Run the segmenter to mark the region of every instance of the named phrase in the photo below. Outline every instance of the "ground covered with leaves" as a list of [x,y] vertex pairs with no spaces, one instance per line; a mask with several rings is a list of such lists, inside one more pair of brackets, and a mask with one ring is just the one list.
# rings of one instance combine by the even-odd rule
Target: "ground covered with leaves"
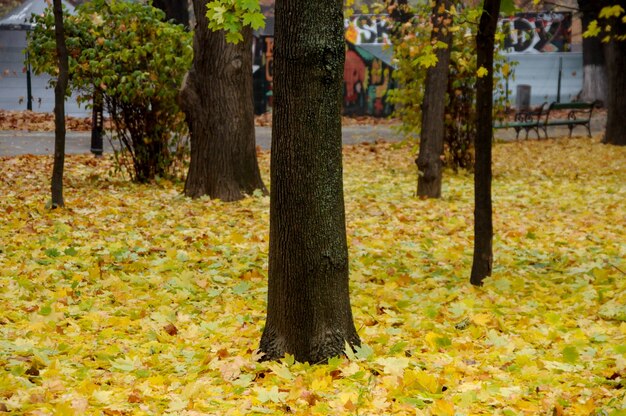
[[[51,132],[55,130],[54,117],[53,113],[26,111],[4,110],[0,109],[0,130],[41,131],[49,131]],[[383,118],[368,116],[349,117],[345,116],[342,119],[342,125],[366,125],[394,124],[398,121],[391,118]],[[90,131],[92,127],[92,117],[80,117],[66,116],[66,129],[69,131]],[[272,119],[272,113],[267,113],[255,116],[255,126],[260,127],[271,127]],[[109,129],[113,128],[109,120],[105,118],[105,128]]]
[[[181,196],[182,184],[165,180],[152,185],[132,185],[113,173],[111,159],[68,155],[66,175],[66,209],[46,211],[52,158],[29,156],[0,159],[0,216],[0,410],[27,415],[121,414],[232,415],[266,414],[353,415],[397,414],[452,415],[623,415],[626,404],[626,149],[599,144],[596,137],[497,144],[494,150],[495,257],[493,274],[480,289],[468,285],[472,253],[473,184],[471,174],[447,172],[442,200],[421,200],[414,197],[416,178],[410,148],[385,144],[362,145],[345,150],[345,184],[353,311],[363,346],[323,364],[296,363],[291,356],[275,363],[259,363],[256,351],[264,322],[267,286],[268,198],[260,195],[229,204],[207,199],[191,200]],[[260,155],[264,178],[268,177],[268,154]]]

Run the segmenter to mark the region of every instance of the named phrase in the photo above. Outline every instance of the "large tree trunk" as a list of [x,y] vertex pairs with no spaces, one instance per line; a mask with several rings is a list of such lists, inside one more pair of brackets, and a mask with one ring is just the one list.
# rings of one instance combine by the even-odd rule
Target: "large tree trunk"
[[474,231],[474,248],[473,261],[470,280],[471,284],[481,286],[484,279],[491,275],[493,254],[492,249],[493,232],[491,190],[492,173],[491,169],[493,132],[492,128],[493,108],[493,62],[495,42],[495,35],[500,6],[500,0],[484,0],[476,41],[477,47],[477,68],[483,67],[488,70],[487,74],[477,79],[476,94],[477,118],[476,116],[477,132],[475,147],[476,154],[474,188],[475,192]]
[[166,15],[166,20],[170,21],[174,21],[175,23],[180,24],[187,28],[189,27],[189,19],[188,0],[154,0],[152,5],[164,11]]
[[348,262],[342,180],[341,111],[343,70],[345,55],[342,0],[276,0],[274,63],[274,112],[272,137],[269,270],[267,322],[259,345],[265,359],[274,360],[291,353],[297,360],[316,363],[343,353],[346,341],[353,346],[360,343],[353,322],[349,299]]
[[53,170],[51,182],[51,208],[64,207],[63,188],[63,179],[66,131],[65,124],[65,95],[68,83],[69,72],[68,65],[68,55],[65,41],[62,4],[61,0],[53,0],[53,10],[55,22],[55,28],[56,48],[59,72],[55,88],[55,106],[54,110],[55,118],[55,141]]
[[626,126],[624,112],[626,108],[626,77],[624,73],[626,66],[626,40],[619,40],[613,39],[605,45],[604,51],[608,77],[607,116],[607,121],[604,140],[604,143],[623,146],[626,145]]
[[[606,105],[607,93],[607,77],[602,43],[599,37],[595,36],[593,37],[584,37],[582,42],[583,52],[583,87],[580,99],[589,102],[598,101]],[[591,21],[597,18],[600,8],[597,0],[578,0],[579,9],[582,13],[581,19],[583,32],[586,31]]]
[[422,108],[422,123],[419,153],[416,163],[418,168],[418,178],[417,195],[421,197],[439,198],[441,194],[445,127],[445,99],[447,88],[452,37],[452,32],[448,30],[451,24],[451,17],[448,12],[452,4],[452,0],[437,0],[433,6],[432,19],[433,29],[431,33],[431,45],[439,41],[446,43],[449,47],[436,49],[437,62],[435,66],[428,68],[425,83],[425,89]]
[[184,193],[193,198],[206,195],[226,201],[238,200],[258,189],[267,192],[260,175],[256,153],[252,91],[252,30],[247,26],[243,33],[244,40],[235,45],[226,42],[224,32],[214,32],[209,29],[205,14],[205,0],[194,0],[195,12],[198,19],[194,36],[194,58],[192,67],[185,78],[180,95],[182,107],[186,115],[191,137],[191,159]]

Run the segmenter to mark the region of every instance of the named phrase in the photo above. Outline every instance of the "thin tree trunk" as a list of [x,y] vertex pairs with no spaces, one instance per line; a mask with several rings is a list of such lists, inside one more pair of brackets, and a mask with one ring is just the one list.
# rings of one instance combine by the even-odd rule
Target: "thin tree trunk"
[[205,15],[205,1],[193,0],[198,23],[194,35],[194,63],[184,80],[180,95],[182,107],[186,115],[191,135],[191,160],[184,191],[186,195],[195,198],[205,195],[226,201],[238,200],[258,189],[267,192],[260,175],[256,153],[252,88],[252,30],[248,27],[243,30],[243,41],[235,45],[226,42],[224,32],[214,32],[209,29]]
[[65,41],[62,4],[61,0],[53,0],[53,10],[55,22],[55,28],[56,48],[58,63],[59,73],[55,87],[55,106],[54,110],[55,118],[55,141],[53,170],[51,184],[51,208],[64,207],[63,188],[63,178],[66,128],[65,127],[65,95],[68,83],[68,55]]
[[348,286],[348,262],[342,176],[341,111],[343,71],[345,57],[342,0],[276,0],[274,63],[274,112],[272,137],[269,270],[267,322],[259,345],[267,360],[279,359],[286,353],[294,355],[297,360],[317,363],[344,352],[345,343],[358,346],[360,342],[353,323]]
[[626,108],[626,77],[624,73],[626,66],[626,40],[619,40],[613,39],[605,45],[604,52],[605,55],[609,86],[607,100],[607,121],[605,135],[603,142],[609,144],[624,146],[626,145],[626,126],[624,112]]
[[477,79],[476,103],[477,107],[477,134],[475,146],[476,154],[474,188],[475,192],[474,231],[474,248],[473,261],[470,280],[471,284],[481,286],[485,278],[491,275],[493,255],[492,246],[493,234],[491,188],[492,174],[491,168],[493,132],[492,128],[493,94],[493,61],[495,42],[495,35],[500,6],[500,0],[484,0],[482,13],[476,40],[477,46],[477,68],[483,67],[488,70],[487,74]]
[[416,163],[418,168],[418,178],[417,195],[421,197],[439,198],[441,196],[443,161],[445,125],[445,99],[449,73],[450,51],[453,33],[448,30],[451,24],[451,17],[448,12],[452,4],[452,0],[437,0],[433,6],[432,17],[433,29],[431,35],[431,44],[441,41],[448,45],[448,48],[436,48],[437,62],[435,66],[428,68],[425,83],[425,89],[422,110],[422,124],[419,153]]

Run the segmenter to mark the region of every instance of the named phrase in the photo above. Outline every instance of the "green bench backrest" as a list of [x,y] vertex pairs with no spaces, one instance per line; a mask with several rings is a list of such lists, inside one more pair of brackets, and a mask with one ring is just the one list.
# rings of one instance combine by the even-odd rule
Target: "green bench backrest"
[[557,110],[580,109],[590,109],[592,108],[594,104],[593,103],[583,102],[559,103],[553,102],[550,106],[551,111],[552,110]]

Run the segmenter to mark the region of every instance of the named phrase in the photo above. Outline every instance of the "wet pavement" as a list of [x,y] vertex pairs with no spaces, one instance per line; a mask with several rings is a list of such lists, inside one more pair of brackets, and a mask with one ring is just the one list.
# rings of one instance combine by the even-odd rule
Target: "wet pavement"
[[[24,154],[45,155],[53,155],[54,147],[54,132],[40,132],[12,131],[0,131],[0,156],[12,156]],[[344,126],[342,130],[343,143],[347,145],[365,142],[373,142],[377,140],[398,141],[403,138],[392,126],[384,125],[356,125],[354,126]],[[82,154],[90,152],[91,132],[67,132],[66,137],[66,154]],[[256,127],[256,141],[258,146],[265,150],[270,149],[271,139],[271,127]],[[111,142],[105,137],[103,141],[105,152],[112,152]]]
[[[34,132],[10,130],[12,131],[0,131],[0,156],[14,156],[23,154],[44,155],[52,155],[54,150],[54,132]],[[381,140],[392,142],[400,141],[404,138],[393,125],[349,125],[342,128],[343,145],[348,145]],[[68,132],[66,136],[66,154],[84,154],[90,152],[91,132]],[[271,139],[271,127],[256,127],[256,137],[257,145],[266,150],[270,149]],[[515,131],[511,129],[499,129],[495,131],[496,140],[515,140]],[[597,117],[592,119],[592,135],[600,134],[604,129],[606,121],[604,117]],[[568,128],[557,128],[553,127],[548,129],[550,137],[568,136]],[[574,135],[587,135],[585,127],[577,127],[574,131]],[[105,136],[104,141],[104,152],[111,152],[112,148],[109,141]],[[528,140],[536,140],[535,132],[531,132]],[[524,140],[525,134],[523,131],[520,135],[520,140]]]

